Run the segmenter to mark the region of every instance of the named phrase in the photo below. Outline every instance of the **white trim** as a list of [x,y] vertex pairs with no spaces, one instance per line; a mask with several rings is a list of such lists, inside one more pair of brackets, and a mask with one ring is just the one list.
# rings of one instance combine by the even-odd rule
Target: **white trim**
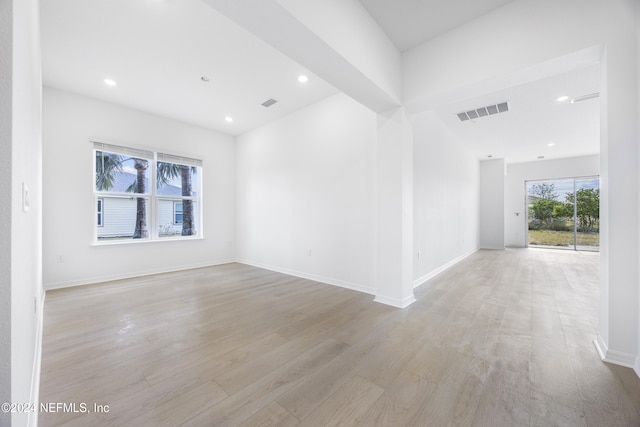
[[448,262],[426,274],[419,278],[414,280],[413,285],[414,289],[422,285],[427,281],[431,279],[444,271],[449,268],[458,263],[477,252],[481,248],[476,248],[476,249],[466,253]]
[[368,286],[345,281],[339,279],[331,278],[310,273],[301,272],[296,270],[255,262],[248,260],[241,259],[236,261],[236,262],[272,271],[318,282],[340,287],[356,291],[373,295],[375,294],[375,288]]
[[594,343],[595,347],[601,359],[605,362],[615,364],[617,365],[634,369],[638,374],[637,366],[639,358],[631,354],[621,352],[609,349],[599,334]]
[[593,342],[594,345],[600,358],[604,361],[607,348],[606,344],[605,344],[600,335],[598,335],[596,339]]
[[412,292],[412,295],[408,296],[403,299],[391,298],[383,296],[376,296],[374,300],[376,302],[402,309],[407,307],[417,300],[416,299]]
[[[111,146],[128,148],[152,152],[157,152],[158,149],[156,144],[141,144],[136,142],[106,138],[98,136],[89,136],[88,141],[91,145],[102,144],[105,146]],[[204,160],[200,160],[198,155],[192,153],[180,152],[172,147],[171,151],[175,157],[176,156],[189,159],[202,161],[204,164]]]
[[252,266],[301,278],[352,290],[372,295],[375,295],[375,288],[341,280],[313,274],[251,261],[247,260],[229,259],[225,259],[214,262],[206,262],[180,266],[171,268],[164,268],[140,271],[133,273],[102,276],[86,279],[54,283],[45,285],[45,290],[52,290],[99,283],[117,280],[136,278],[150,275],[168,273],[192,269],[210,267],[232,263],[238,263]]
[[117,280],[136,278],[151,275],[176,272],[179,271],[217,266],[236,262],[235,259],[225,259],[217,261],[197,263],[172,267],[166,268],[161,268],[139,271],[130,273],[93,277],[93,278],[60,282],[48,284],[45,285],[45,290],[51,290],[86,285],[112,281]]
[[100,142],[94,141],[93,146],[95,151],[107,152],[115,154],[127,155],[125,156],[144,158],[142,159],[153,161],[153,157],[154,153],[152,150],[135,148],[128,146],[115,145],[104,142]]
[[154,243],[172,241],[176,242],[179,241],[185,241],[204,240],[204,235],[195,235],[189,236],[165,237],[159,237],[155,239],[147,238],[136,239],[130,238],[122,239],[97,241],[90,243],[90,247],[114,246],[125,245],[136,245],[150,243]]
[[634,368],[634,370],[637,376],[640,378],[640,353],[636,358],[636,362]]
[[157,152],[157,161],[165,163],[171,163],[188,166],[202,167],[203,162],[201,159],[189,157],[175,155],[159,152]]
[[[39,408],[39,398],[41,371],[41,363],[42,349],[44,314],[44,305],[46,294],[43,288],[41,294],[38,298],[38,303],[36,307],[36,338],[34,359],[32,370],[32,378],[30,390],[30,403],[34,404],[36,408]],[[27,425],[31,427],[37,427],[38,423],[38,410],[29,412]]]

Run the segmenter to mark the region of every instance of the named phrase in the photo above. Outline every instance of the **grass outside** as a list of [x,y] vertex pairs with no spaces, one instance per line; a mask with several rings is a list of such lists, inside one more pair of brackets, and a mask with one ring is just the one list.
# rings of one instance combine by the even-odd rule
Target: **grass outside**
[[[556,246],[560,247],[565,246],[573,246],[573,232],[565,231],[541,230],[529,230],[529,244],[533,245]],[[577,242],[578,246],[588,246],[599,247],[599,233],[585,233],[577,232]]]

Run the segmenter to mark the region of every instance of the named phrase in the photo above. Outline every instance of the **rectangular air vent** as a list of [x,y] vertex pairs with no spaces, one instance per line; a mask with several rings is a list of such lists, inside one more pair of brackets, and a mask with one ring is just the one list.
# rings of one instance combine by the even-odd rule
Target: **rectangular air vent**
[[466,112],[469,119],[475,119],[479,117],[478,112],[477,114],[476,110],[471,110]]
[[465,121],[475,119],[504,112],[509,111],[509,107],[508,102],[503,102],[496,104],[478,108],[456,114],[461,121]]
[[598,93],[594,93],[577,97],[571,100],[571,103],[574,103],[588,100],[593,99],[599,97],[599,91]]
[[273,99],[269,99],[267,100],[261,104],[261,105],[265,107],[269,107],[273,105],[278,102],[277,100]]

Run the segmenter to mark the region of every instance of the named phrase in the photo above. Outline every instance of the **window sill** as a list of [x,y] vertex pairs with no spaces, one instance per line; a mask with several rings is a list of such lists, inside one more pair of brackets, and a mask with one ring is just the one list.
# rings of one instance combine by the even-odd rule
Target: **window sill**
[[89,245],[93,247],[106,246],[133,245],[137,245],[150,243],[171,242],[184,242],[189,241],[204,240],[204,236],[196,236],[187,238],[179,237],[169,237],[153,239],[141,239],[119,240],[97,241],[93,242]]

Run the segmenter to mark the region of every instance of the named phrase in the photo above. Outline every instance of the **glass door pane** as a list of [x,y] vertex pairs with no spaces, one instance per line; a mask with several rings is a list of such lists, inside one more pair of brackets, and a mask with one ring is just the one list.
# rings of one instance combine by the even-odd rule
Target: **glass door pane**
[[598,176],[597,177],[584,178],[576,179],[576,198],[577,202],[576,217],[576,250],[584,250],[599,251],[599,205],[600,185]]
[[573,249],[575,244],[573,219],[574,215],[573,199],[574,179],[557,179],[555,180],[531,181],[527,182],[528,228],[528,242],[530,246],[549,247],[564,249]]
[[599,251],[599,177],[578,178],[531,181],[526,181],[527,207],[528,239],[528,246]]

